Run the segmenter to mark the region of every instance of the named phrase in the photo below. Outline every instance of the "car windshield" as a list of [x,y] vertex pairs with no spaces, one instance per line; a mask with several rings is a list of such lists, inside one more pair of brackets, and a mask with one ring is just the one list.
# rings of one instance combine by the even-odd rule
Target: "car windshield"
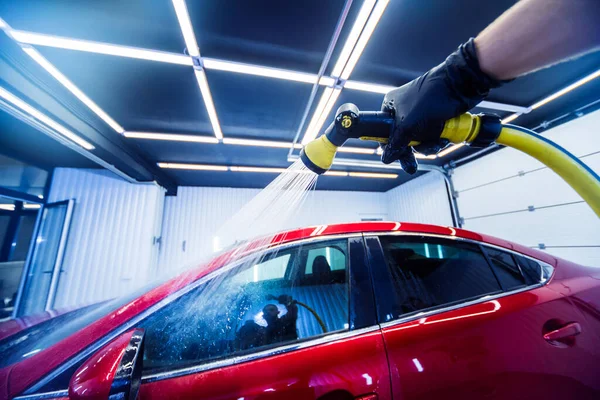
[[0,368],[16,363],[32,356],[65,339],[90,324],[158,286],[163,281],[156,281],[122,297],[88,306],[69,312],[35,325],[6,338],[0,341]]

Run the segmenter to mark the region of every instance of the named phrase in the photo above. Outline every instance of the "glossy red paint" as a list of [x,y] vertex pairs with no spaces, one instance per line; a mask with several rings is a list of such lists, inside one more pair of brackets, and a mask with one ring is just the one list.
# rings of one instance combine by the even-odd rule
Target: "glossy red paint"
[[200,397],[208,399],[233,399],[256,400],[260,399],[277,400],[303,400],[316,399],[325,394],[335,392],[341,400],[376,392],[381,400],[390,399],[390,383],[385,350],[380,332],[376,331],[357,336],[241,364],[174,378],[142,384],[139,396],[139,400],[154,399],[196,399]]
[[[261,246],[268,247],[314,237],[351,233],[372,232],[406,232],[432,234],[469,239],[515,250],[543,261],[557,267],[557,276],[562,278],[561,265],[565,265],[579,272],[579,266],[572,265],[541,252],[522,246],[486,235],[482,235],[462,229],[421,224],[392,222],[361,222],[355,223],[320,226],[292,230],[275,235],[265,244],[265,240],[255,240],[217,256],[212,260],[167,282],[114,311],[64,340],[12,366],[0,371],[0,377],[11,375],[8,397],[17,396],[63,362],[125,322],[162,300],[170,294],[180,289],[231,261],[257,249]],[[503,306],[502,312],[488,312],[483,308],[484,314],[465,317],[440,323],[432,323],[421,326],[414,331],[424,332],[424,329],[437,329],[442,326],[461,326],[481,318],[496,318],[496,315],[502,315],[508,306]],[[222,369],[229,374],[238,368],[250,368],[250,374],[254,363]],[[208,372],[199,377],[185,379],[204,380],[206,375],[213,376],[214,372]],[[594,303],[597,311],[598,299],[582,299],[589,304]],[[399,370],[393,371],[393,375],[398,379]],[[291,353],[281,357],[287,359],[295,353]],[[13,326],[9,331],[14,333],[17,329]],[[277,364],[284,369],[290,365]],[[553,293],[560,293],[558,286]],[[459,332],[453,327],[454,336]],[[150,394],[142,387],[142,393]],[[409,392],[414,385],[409,384]],[[400,394],[408,389],[402,388]],[[183,377],[177,382],[184,382]],[[302,375],[306,378],[308,371]],[[188,395],[181,391],[183,397]],[[396,381],[395,391],[398,389]]]
[[121,335],[101,349],[86,361],[74,374],[69,385],[69,398],[74,399],[102,400],[108,398],[115,373],[135,330],[131,330]]
[[383,332],[391,367],[393,397],[399,399],[444,398],[474,399],[489,398],[597,399],[600,392],[597,370],[598,358],[588,352],[582,342],[593,336],[593,332],[584,332],[572,338],[572,345],[567,349],[555,346],[544,339],[549,320],[554,320],[561,324],[567,324],[574,312],[567,298],[547,286],[533,290],[462,308],[413,321],[383,328]]
[[38,324],[45,321],[66,313],[75,309],[73,306],[56,310],[52,310],[29,316],[11,319],[0,324],[0,340],[12,335],[13,334]]

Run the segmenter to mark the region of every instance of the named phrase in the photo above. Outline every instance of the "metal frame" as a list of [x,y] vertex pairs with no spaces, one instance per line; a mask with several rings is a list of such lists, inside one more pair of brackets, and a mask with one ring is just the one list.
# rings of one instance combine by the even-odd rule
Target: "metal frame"
[[[60,275],[63,271],[62,268],[62,264],[66,247],[68,237],[70,230],[70,226],[75,202],[74,198],[67,200],[67,210],[64,219],[58,246],[58,250],[53,268],[50,286],[45,307],[45,311],[49,311],[53,307]],[[50,203],[48,206],[63,204],[65,202]]]
[[[62,263],[62,259],[64,255],[64,249],[66,245],[74,201],[75,200],[67,200],[58,202],[43,204],[39,210],[32,236],[29,246],[29,250],[27,255],[17,293],[12,318],[17,318],[23,297],[23,292],[27,282],[27,278],[31,265],[32,258],[36,247],[36,241],[41,225],[44,213],[49,206],[67,203],[67,212],[63,223],[63,227],[59,241],[59,247],[55,261],[52,274],[51,283],[45,305],[45,310],[49,310],[49,304],[53,304],[54,298],[49,303],[50,293],[54,297],[56,292],[56,288],[58,284],[58,277]],[[65,235],[65,228],[67,228],[67,232]],[[52,285],[55,285],[54,289]]]
[[[549,283],[554,272],[554,267],[545,262],[510,249],[503,248],[495,245],[484,242],[453,236],[396,231],[390,232],[382,232],[364,233],[365,239],[370,238],[378,238],[382,236],[428,237],[439,239],[454,240],[460,242],[474,244],[481,250],[488,248],[492,248],[513,255],[518,255],[532,260],[540,264],[542,273],[540,277],[540,282],[532,285],[527,285],[513,290],[505,291],[500,283],[501,292],[492,294],[486,294],[476,298],[445,306],[441,306],[425,311],[416,311],[400,318],[396,318],[390,321],[385,321],[379,316],[379,323],[381,328],[384,328],[397,325],[427,317],[473,305],[491,301],[500,298],[535,289],[546,285]],[[490,264],[485,251],[481,252],[485,259],[494,276],[496,280],[497,278],[492,265]],[[377,255],[383,256],[384,254],[380,243],[378,243]],[[372,248],[368,247],[369,260],[372,266],[371,258],[374,254],[371,254]],[[552,271],[549,276],[544,276],[546,268]],[[388,270],[387,264],[382,269]]]
[[17,291],[17,295],[15,301],[13,312],[11,317],[16,319],[17,315],[17,311],[19,308],[21,302],[23,290],[27,279],[27,275],[33,254],[33,250],[35,246],[37,236],[41,222],[44,209],[45,205],[43,203],[41,207],[38,211],[38,213],[34,227],[32,236],[30,240],[28,252],[26,258],[23,269],[21,275],[20,282]]
[[[39,197],[26,193],[20,192],[10,189],[4,187],[0,187],[0,196],[12,199],[12,200],[21,201],[29,203],[39,204],[43,204],[45,203],[44,199],[40,199]],[[46,187],[48,187],[49,178],[46,183]]]

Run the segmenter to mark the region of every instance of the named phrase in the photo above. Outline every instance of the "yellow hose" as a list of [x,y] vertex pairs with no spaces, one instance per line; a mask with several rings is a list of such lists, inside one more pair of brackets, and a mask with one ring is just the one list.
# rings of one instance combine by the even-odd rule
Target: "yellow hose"
[[323,333],[327,333],[328,332],[325,324],[323,321],[316,312],[315,310],[306,304],[298,301],[295,302],[308,310],[310,312],[311,312],[316,319],[323,331]]
[[555,172],[581,196],[600,218],[600,178],[587,166],[567,151],[554,143],[532,132],[520,127],[515,126],[505,125],[502,129],[495,143],[517,149],[533,157]]

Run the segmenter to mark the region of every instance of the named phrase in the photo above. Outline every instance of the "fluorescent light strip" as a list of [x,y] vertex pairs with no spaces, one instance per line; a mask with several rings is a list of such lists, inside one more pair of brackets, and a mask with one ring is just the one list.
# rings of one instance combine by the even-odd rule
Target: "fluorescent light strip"
[[415,157],[415,158],[420,159],[436,159],[438,156],[435,154],[430,155],[426,155],[419,153],[414,153]]
[[518,113],[515,113],[501,120],[501,124],[507,124],[511,122],[517,118],[522,114]]
[[189,66],[193,65],[192,59],[184,55],[160,51],[117,45],[61,37],[29,32],[12,30],[10,33],[14,39],[21,43],[67,49],[95,53],[131,58],[162,62]]
[[571,91],[583,85],[600,76],[600,70],[598,70],[593,73],[588,75],[585,77],[566,87],[547,97],[537,102],[531,106],[531,109],[534,110],[540,107]]
[[[599,77],[600,77],[600,70],[598,70],[580,79],[572,84],[533,104],[529,109],[533,110],[537,109],[566,94],[583,85]],[[504,118],[500,123],[505,124],[512,122],[517,118],[523,113],[516,113]]]
[[[349,166],[353,166],[365,168],[385,169],[402,170],[401,165],[398,163],[384,164],[380,161],[358,160],[349,159],[341,158],[334,158],[333,165]],[[295,161],[295,159],[288,159],[288,161]]]
[[66,128],[31,106],[1,87],[0,88],[0,96],[11,103],[32,116],[58,133],[87,150],[93,150],[95,147],[91,144]]
[[531,111],[531,107],[525,107],[508,104],[488,101],[484,100],[477,104],[476,107],[484,108],[493,110],[513,112],[520,113],[527,113]]
[[[235,145],[252,146],[261,147],[284,148],[290,148],[293,144],[289,142],[274,141],[253,139],[231,138],[224,138],[222,143],[229,145]],[[298,148],[302,148],[301,144],[297,144],[293,147]]]
[[[280,173],[287,172],[288,168],[266,167],[232,166],[220,166],[214,165],[194,164],[172,163],[162,163],[160,162],[156,164],[161,168],[168,169],[197,170],[198,171],[212,171],[227,172],[225,171],[238,172],[265,173]],[[328,171],[324,175],[330,176],[347,177],[372,178],[395,179],[399,175],[395,174],[378,173],[360,172]],[[297,172],[300,173],[312,173],[308,171],[303,172]]]
[[342,146],[337,149],[338,152],[344,153],[365,154],[374,154],[376,153],[376,149],[370,148],[350,147],[346,147]]
[[372,178],[376,178],[393,179],[397,178],[399,176],[396,174],[376,173],[360,172],[349,172],[349,176],[352,177]]
[[200,55],[198,46],[191,22],[188,11],[186,5],[185,0],[172,0],[180,27],[186,44],[187,50],[189,55],[195,57],[199,57]]
[[23,47],[23,51],[29,55],[33,59],[65,87],[99,117],[118,133],[122,134],[124,132],[124,128],[115,121],[94,102],[88,97],[67,78],[42,56],[38,51],[31,47],[27,46],[28,47]]
[[194,72],[205,104],[214,133],[217,139],[221,140],[223,137],[222,131],[219,123],[211,93],[208,84],[205,72],[202,70],[195,69]]
[[454,144],[441,151],[437,153],[437,157],[443,157],[457,150],[465,145],[464,143],[460,143],[458,144]]
[[346,177],[348,176],[348,172],[340,171],[327,171],[322,175],[329,176]]
[[25,209],[40,209],[41,207],[41,205],[39,204],[24,204],[23,207]]
[[353,50],[351,55],[341,75],[341,79],[348,79],[368,42],[372,34],[388,4],[390,0],[379,0],[376,5],[361,35]]
[[[205,69],[216,70],[260,76],[278,79],[314,84],[317,79],[317,75],[313,74],[282,69],[234,62],[208,58],[202,58]],[[321,85],[332,86],[336,81],[330,77],[322,77],[319,83]]]
[[[311,137],[314,133],[314,138],[318,134],[330,113],[338,98],[341,93],[341,89],[335,88],[333,91],[323,110],[321,111],[319,119],[316,122],[311,133]],[[306,135],[301,144],[305,144],[304,142],[306,139]]]
[[196,135],[178,134],[159,133],[145,132],[137,132],[125,131],[124,136],[128,138],[153,140],[174,141],[184,142],[207,143],[215,144],[219,143],[218,139],[213,137]]
[[230,171],[235,172],[246,172],[269,173],[282,173],[287,171],[287,169],[285,168],[281,168],[259,167],[252,167],[236,166],[233,166],[229,167]]
[[0,210],[10,211],[14,211],[15,209],[15,205],[13,204],[0,204]]
[[[218,138],[196,135],[182,134],[162,133],[125,131],[123,135],[128,138],[141,139],[171,141],[186,142],[215,144],[219,143]],[[279,148],[290,148],[292,144],[291,142],[274,141],[253,139],[233,138],[224,138],[221,143],[228,145],[236,145],[260,147]],[[375,149],[352,147],[341,147],[337,150],[341,152],[360,154],[375,154]],[[297,143],[293,148],[301,149],[302,145]]]
[[316,138],[319,128],[315,128],[333,92],[333,88],[327,87],[324,91],[318,103],[312,118],[307,128],[303,138],[301,142],[302,145],[305,145]]
[[228,171],[228,167],[226,166],[209,165],[197,164],[172,163],[164,163],[160,162],[156,164],[161,168],[168,169],[196,170],[205,171],[220,171],[224,172]]
[[375,4],[375,0],[365,0],[359,12],[352,28],[348,36],[332,72],[332,75],[338,77],[340,76],[355,46],[373,8]]
[[394,86],[383,85],[357,81],[348,80],[343,87],[348,89],[369,92],[373,93],[386,94],[391,90],[395,88]]

